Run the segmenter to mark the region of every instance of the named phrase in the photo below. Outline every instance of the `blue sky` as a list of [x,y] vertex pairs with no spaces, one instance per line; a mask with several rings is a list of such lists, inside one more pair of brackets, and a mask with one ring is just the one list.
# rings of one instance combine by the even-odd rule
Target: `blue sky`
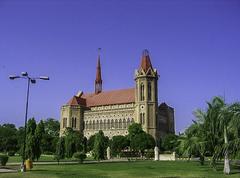
[[134,70],[139,67],[141,54],[143,49],[149,49],[153,66],[157,69],[160,75],[159,84],[159,102],[165,102],[175,108],[176,132],[182,131],[189,125],[194,117],[191,113],[198,108],[205,108],[206,102],[216,95],[225,95],[227,102],[240,101],[240,84],[239,80],[240,72],[240,0],[204,0],[200,1],[188,0],[147,0],[85,0],[44,0],[40,1],[32,0],[0,0],[0,96],[0,124],[10,122],[19,126],[23,125],[26,93],[26,81],[22,80],[9,81],[8,75],[27,71],[31,76],[47,75],[52,79],[48,81],[38,81],[36,85],[31,86],[30,97],[29,117],[34,116],[37,120],[51,117],[59,119],[60,115],[60,107],[79,90],[86,92],[93,92],[97,57],[97,48],[102,47],[101,57],[103,84],[104,90],[108,90],[134,87]]

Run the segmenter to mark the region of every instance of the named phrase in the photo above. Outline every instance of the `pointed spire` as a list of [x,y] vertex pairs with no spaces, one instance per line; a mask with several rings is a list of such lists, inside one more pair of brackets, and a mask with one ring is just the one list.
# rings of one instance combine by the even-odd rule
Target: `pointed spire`
[[150,67],[151,68],[152,68],[151,59],[150,61],[149,53],[147,49],[145,49],[142,54],[142,57],[140,69],[143,69],[146,73]]
[[101,71],[100,56],[100,52],[101,48],[97,49],[99,50],[98,58],[97,65],[96,77],[95,82],[95,92],[96,94],[101,92],[102,90],[102,84]]
[[101,67],[100,60],[100,56],[98,56],[97,67],[96,75],[96,79],[95,82],[97,83],[102,82],[101,73]]

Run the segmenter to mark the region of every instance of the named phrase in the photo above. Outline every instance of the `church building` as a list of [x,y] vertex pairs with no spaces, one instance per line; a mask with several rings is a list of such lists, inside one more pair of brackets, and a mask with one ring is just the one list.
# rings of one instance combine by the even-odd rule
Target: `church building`
[[83,133],[87,138],[101,130],[103,131],[105,135],[111,138],[116,135],[128,135],[128,126],[134,123],[140,123],[144,131],[152,135],[157,140],[165,135],[169,133],[175,133],[174,122],[174,109],[165,103],[158,105],[158,83],[159,75],[156,69],[153,68],[148,51],[144,49],[141,59],[140,67],[135,72],[135,87],[109,91],[104,91],[102,86],[103,82],[101,75],[100,55],[98,55],[95,84],[95,91],[91,93],[85,93],[80,91],[69,100],[66,104],[61,107],[60,131],[60,135],[63,135],[66,128],[70,127]]

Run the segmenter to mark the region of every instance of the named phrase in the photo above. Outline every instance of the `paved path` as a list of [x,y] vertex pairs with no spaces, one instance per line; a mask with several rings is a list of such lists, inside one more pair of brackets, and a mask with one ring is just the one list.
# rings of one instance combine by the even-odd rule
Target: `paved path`
[[17,172],[17,170],[9,169],[4,168],[0,168],[0,173],[4,173]]

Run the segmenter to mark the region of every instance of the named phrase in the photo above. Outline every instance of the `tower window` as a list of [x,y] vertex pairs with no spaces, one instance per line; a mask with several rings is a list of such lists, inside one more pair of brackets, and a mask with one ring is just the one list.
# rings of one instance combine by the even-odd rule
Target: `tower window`
[[152,100],[152,87],[151,82],[148,82],[148,100]]
[[140,113],[140,124],[144,125],[145,123],[145,113]]
[[76,128],[76,117],[75,117],[73,118],[72,119],[72,128]]
[[66,128],[67,126],[67,118],[63,118],[63,128]]
[[145,84],[141,83],[140,90],[140,101],[144,101],[145,98],[144,93],[144,85]]

